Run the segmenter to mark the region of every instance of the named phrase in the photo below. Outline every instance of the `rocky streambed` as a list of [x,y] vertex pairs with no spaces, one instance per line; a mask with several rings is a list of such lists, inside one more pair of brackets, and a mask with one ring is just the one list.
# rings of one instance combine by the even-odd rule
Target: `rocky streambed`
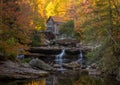
[[64,48],[66,52],[66,53],[70,55],[77,55],[81,52],[79,51],[86,52],[92,49],[89,48],[84,46],[78,47],[70,47],[56,46],[42,46],[40,47],[31,47],[28,51],[31,53],[27,54],[26,53],[26,57],[34,57],[47,56],[47,55],[51,56],[59,54]]
[[[54,78],[55,79],[57,79],[57,82],[59,78],[63,80],[63,81],[67,78],[75,77],[80,78],[81,75],[86,75],[90,77],[90,75],[95,76],[96,79],[98,77],[101,76],[101,73],[99,69],[98,70],[95,64],[91,65],[91,68],[81,68],[81,65],[79,64],[75,61],[69,63],[65,63],[62,65],[65,70],[61,71],[58,71],[55,66],[55,63],[52,67],[43,61],[37,58],[34,58],[36,59],[32,59],[29,63],[24,63],[8,61],[1,61],[0,64],[0,81],[1,79],[4,80],[9,80],[10,82],[11,78],[13,80],[21,80],[28,79],[26,80],[33,79],[37,79],[37,81],[35,82],[39,81],[38,79],[42,79],[44,80],[45,78],[46,83],[44,83],[44,85],[55,85],[51,83],[53,82],[54,80],[55,82]],[[117,85],[118,83],[117,81],[117,84],[110,84],[113,85]],[[62,68],[58,66],[60,65],[56,65],[57,66],[59,67],[57,68]],[[37,85],[41,84],[42,82],[41,83],[39,82]],[[52,81],[51,79],[51,77],[53,78],[53,79]],[[50,80],[46,80],[46,79],[50,79]],[[49,83],[51,84],[45,84],[48,83]],[[53,76],[55,77],[52,77],[52,76],[55,75]],[[8,84],[3,84],[6,85]],[[24,84],[19,84],[22,85]],[[74,84],[69,84],[72,85]],[[60,85],[62,85],[61,83]],[[95,85],[97,85],[96,83]],[[100,85],[102,85],[101,83]]]
[[[120,82],[117,81],[110,77],[105,78],[101,78],[98,76],[89,76],[86,71],[85,69],[84,71],[78,70],[74,70],[70,69],[66,70],[63,72],[55,72],[55,74],[52,74],[48,76],[48,73],[45,71],[43,71],[39,69],[40,70],[35,70],[36,68],[33,70],[34,69],[28,66],[30,65],[26,64],[21,64],[9,61],[5,61],[7,62],[1,62],[0,65],[0,78],[3,75],[7,77],[4,77],[4,80],[0,81],[0,85],[34,85],[32,84],[37,85],[108,85],[108,82],[111,85],[119,85]],[[32,63],[37,60],[38,61],[40,60],[37,59],[31,61]],[[70,65],[74,64],[72,63],[74,62],[70,63],[68,64]],[[10,80],[10,79],[14,79],[15,80]],[[47,76],[45,77],[42,76]],[[40,63],[42,61],[39,62]],[[34,67],[36,67],[35,65]],[[31,79],[32,77],[32,81]]]
[[0,79],[23,79],[38,78],[47,76],[50,74],[46,71],[40,70],[41,69],[38,70],[34,69],[27,63],[21,63],[9,61],[1,61],[0,64]]
[[[61,65],[57,64],[52,65],[52,66],[37,58],[34,58],[36,59],[32,59],[29,63],[23,63],[19,62],[18,64],[18,62],[6,61],[1,61],[0,64],[0,79],[34,79],[48,76],[50,75],[48,74],[60,72],[57,68],[61,68]],[[74,61],[70,63],[63,64],[62,67],[66,69],[65,72],[68,73],[69,73],[70,70],[77,71],[79,71],[80,74],[82,72],[81,65],[79,64],[75,61]],[[61,72],[63,70],[62,68]]]
[[[44,47],[32,47],[28,50],[30,53],[26,55],[25,54],[25,58],[29,58],[31,59],[31,62],[29,63],[23,63],[16,61],[18,62],[6,61],[0,61],[0,78],[1,78],[5,79],[3,78],[16,79],[22,79],[37,78],[47,76],[52,72],[56,71],[51,67],[52,66],[54,67],[53,63],[52,65],[50,67],[49,63],[47,62],[51,61],[48,59],[51,59],[52,62],[54,62],[55,58],[55,56],[61,52],[64,47],[52,47],[46,46]],[[68,47],[64,49],[66,49],[66,53],[79,54],[79,50],[80,50],[79,48],[75,48],[73,49],[75,50],[71,50],[74,48],[68,48]],[[38,60],[35,58],[39,58],[39,60]],[[52,56],[52,60],[51,58],[50,56]],[[24,58],[22,59],[23,61],[24,59]],[[46,63],[44,61],[45,59]],[[21,61],[21,59],[19,60]]]
[[[25,55],[25,56],[26,57],[22,59],[20,59],[20,61],[25,59],[26,58],[30,58],[31,59],[29,63],[23,63],[16,61],[18,62],[6,61],[1,61],[0,64],[0,79],[37,79],[43,77],[49,76],[52,73],[56,73],[61,72],[56,69],[62,67],[63,71],[65,69],[66,74],[72,75],[74,71],[76,74],[76,70],[80,75],[81,73],[84,74],[95,75],[101,75],[101,73],[100,71],[95,64],[90,66],[92,67],[90,68],[87,67],[89,66],[82,66],[76,59],[81,55],[80,52],[83,52],[83,54],[90,49],[85,48],[83,47],[79,48],[73,47],[42,47],[31,47],[29,50],[30,54]],[[64,58],[60,58],[62,59],[67,58],[72,61],[67,62],[62,62],[62,64],[60,65],[55,63],[55,59],[56,55],[58,55],[64,49],[65,49],[65,53]],[[49,63],[50,59],[52,62]],[[83,57],[84,59],[84,56]]]
[[[62,67],[60,66],[62,65],[55,64],[55,56],[59,54],[64,49],[65,49],[65,53],[66,53],[63,59],[66,57],[67,58],[73,61],[69,61],[69,63],[64,63],[62,66],[63,67],[67,69],[73,69],[71,70],[79,69],[81,68],[80,64],[79,64],[75,62],[74,62],[78,57],[78,56],[80,53],[80,51],[85,52],[89,50],[90,49],[88,49],[84,47],[79,48],[77,47],[70,47],[54,46],[48,46],[42,47],[43,46],[39,47],[32,47],[28,50],[30,53],[25,55],[25,58],[30,58],[32,60],[28,63],[15,62],[9,61],[1,61],[0,64],[0,78],[4,78],[17,79],[21,79],[38,78],[48,76],[52,71],[52,74],[55,70],[56,72],[56,66],[57,68]],[[24,58],[22,59],[23,61],[24,59]],[[50,63],[48,62],[51,61]]]

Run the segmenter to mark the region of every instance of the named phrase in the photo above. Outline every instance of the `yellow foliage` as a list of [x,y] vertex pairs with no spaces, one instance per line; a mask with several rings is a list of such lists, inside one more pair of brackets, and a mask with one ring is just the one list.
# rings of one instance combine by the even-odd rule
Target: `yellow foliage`
[[47,17],[52,16],[54,16],[55,15],[54,10],[54,5],[51,1],[47,6],[46,8],[47,14],[46,12]]
[[36,26],[35,29],[37,30],[41,30],[41,26]]
[[37,81],[33,81],[25,85],[46,85],[46,80],[44,78],[43,80]]

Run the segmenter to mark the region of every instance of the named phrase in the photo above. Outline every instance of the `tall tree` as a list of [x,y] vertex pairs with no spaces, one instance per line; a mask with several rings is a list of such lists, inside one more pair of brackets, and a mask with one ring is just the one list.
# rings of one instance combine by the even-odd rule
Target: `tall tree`
[[[119,11],[120,9],[117,8],[119,7],[118,2],[120,5],[120,2],[112,0],[84,0],[86,1],[82,3],[80,7],[83,11],[82,13],[78,12],[82,15],[80,18],[81,19],[80,22],[79,29],[81,29],[83,33],[83,37],[85,38],[87,42],[97,43],[101,44],[101,47],[97,50],[94,51],[92,56],[94,56],[94,59],[97,59],[103,62],[98,63],[101,64],[103,70],[107,72],[105,73],[109,73],[107,74],[114,72],[112,71],[116,71],[118,72],[119,63],[120,61],[119,54],[120,46],[119,48],[120,42],[119,35],[120,31],[119,26],[120,26],[120,22],[118,20],[117,22],[119,15]],[[83,13],[85,14],[82,14]]]

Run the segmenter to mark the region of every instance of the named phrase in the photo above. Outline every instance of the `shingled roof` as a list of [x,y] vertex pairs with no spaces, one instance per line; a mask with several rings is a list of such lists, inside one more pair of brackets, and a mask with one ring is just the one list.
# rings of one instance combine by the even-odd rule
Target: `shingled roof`
[[51,17],[55,23],[56,22],[64,23],[65,21],[63,17],[55,16],[50,16],[47,21],[48,22]]

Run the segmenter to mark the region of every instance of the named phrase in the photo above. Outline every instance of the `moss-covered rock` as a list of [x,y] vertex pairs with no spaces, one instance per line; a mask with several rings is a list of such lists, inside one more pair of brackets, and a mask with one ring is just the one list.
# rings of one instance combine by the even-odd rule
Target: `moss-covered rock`
[[49,71],[54,70],[51,66],[47,64],[43,61],[37,58],[36,59],[32,59],[29,63],[33,68],[36,68]]

